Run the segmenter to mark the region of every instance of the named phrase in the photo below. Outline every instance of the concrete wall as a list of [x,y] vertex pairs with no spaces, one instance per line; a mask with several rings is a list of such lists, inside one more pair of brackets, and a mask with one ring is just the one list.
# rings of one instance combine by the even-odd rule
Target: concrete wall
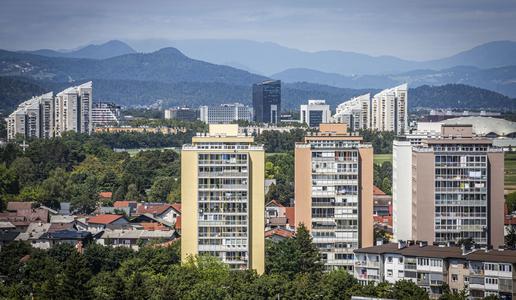
[[434,152],[413,152],[412,161],[413,161],[412,178],[412,187],[413,191],[412,198],[412,239],[417,240],[428,241],[428,243],[433,243],[435,239],[435,227],[434,223],[435,217],[435,171]]
[[197,255],[198,251],[198,222],[197,203],[198,193],[197,188],[198,176],[198,153],[195,151],[182,150],[181,155],[181,174],[182,182],[181,187],[182,205],[181,252],[181,256],[182,262],[186,262],[189,256]]
[[489,231],[489,237],[491,245],[496,248],[496,247],[504,245],[504,189],[504,152],[490,152],[488,155],[489,173],[488,177],[489,183],[489,219],[488,223]]
[[359,149],[360,173],[360,185],[359,189],[360,197],[359,210],[360,214],[359,223],[359,247],[368,247],[373,246],[374,235],[373,224],[373,152],[373,148],[371,147]]
[[311,228],[311,193],[312,185],[311,174],[312,170],[311,153],[311,148],[308,146],[301,145],[296,147],[295,152],[295,213],[296,227],[302,223],[310,230]]
[[265,154],[263,150],[261,151],[249,151],[250,165],[250,194],[250,229],[249,227],[250,239],[249,251],[250,267],[255,270],[256,270],[258,274],[263,274],[265,270],[265,252],[264,221],[265,205],[264,174]]
[[393,230],[395,240],[408,240],[412,239],[412,147],[409,141],[394,141],[393,146],[393,182],[392,186],[393,208]]

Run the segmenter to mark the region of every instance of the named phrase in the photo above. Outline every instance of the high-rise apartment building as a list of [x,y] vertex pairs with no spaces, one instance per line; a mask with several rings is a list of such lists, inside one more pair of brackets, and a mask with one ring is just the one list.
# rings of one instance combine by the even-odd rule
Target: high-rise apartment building
[[334,121],[340,123],[344,123],[353,131],[357,131],[361,129],[367,129],[371,127],[370,121],[370,117],[371,113],[370,108],[370,93],[356,97],[352,98],[348,101],[344,102],[337,106],[336,113],[333,117]]
[[50,138],[53,134],[53,94],[51,92],[33,98],[22,103],[18,107],[6,120],[7,124],[7,137],[9,140],[13,139],[17,136],[21,136],[25,138]]
[[92,105],[93,101],[92,96],[92,82],[91,81],[81,85],[68,88],[56,95],[54,108],[55,110],[55,120],[54,127],[55,136],[60,136],[67,131],[75,131],[81,133],[91,133],[92,129]]
[[272,123],[276,124],[280,122],[281,110],[281,81],[277,80],[267,80],[253,85],[253,98],[254,120],[261,123]]
[[249,121],[253,121],[253,109],[249,107],[239,103],[232,104],[222,104],[218,106],[200,106],[199,111],[200,116],[200,120],[208,124],[224,124],[229,123],[240,120]]
[[295,219],[297,224],[302,223],[310,230],[314,242],[320,251],[328,269],[337,268],[345,268],[352,271],[353,263],[353,250],[362,247],[368,247],[373,245],[373,152],[371,145],[363,143],[361,137],[347,134],[346,124],[321,124],[319,133],[306,136],[304,142],[296,144],[295,153]]
[[329,123],[331,119],[331,112],[330,107],[325,100],[309,100],[308,104],[304,104],[300,106],[300,122],[306,124],[310,127],[315,128],[320,126],[318,125],[325,123]]
[[215,125],[211,123],[208,134],[199,134],[192,138],[192,145],[184,145],[181,153],[182,203],[182,232],[181,253],[183,262],[193,255],[209,254],[218,257],[234,269],[254,269],[260,274],[264,272],[264,147],[254,144],[253,136],[239,135],[237,124]]
[[504,194],[504,155],[501,149],[492,146],[492,139],[473,136],[471,125],[443,125],[441,135],[421,140],[421,145],[413,144],[409,141],[398,141],[394,143],[393,170],[393,222],[395,239],[407,239],[434,242],[457,242],[464,239],[472,239],[477,245],[491,245],[496,247],[504,244],[503,212]]
[[408,132],[408,84],[402,84],[402,85],[381,91],[373,97],[371,105],[371,128],[381,131],[392,131],[398,134],[403,134]]

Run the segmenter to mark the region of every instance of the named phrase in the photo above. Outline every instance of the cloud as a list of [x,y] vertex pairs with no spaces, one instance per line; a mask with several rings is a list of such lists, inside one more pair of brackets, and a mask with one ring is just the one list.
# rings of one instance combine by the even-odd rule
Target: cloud
[[389,54],[411,59],[426,59],[446,56],[488,41],[503,39],[516,39],[516,1],[444,0],[429,1],[413,0],[370,1],[324,1],[291,0],[287,1],[231,1],[227,0],[211,1],[171,1],[159,0],[155,1],[117,0],[104,1],[36,0],[3,0],[0,8],[0,48],[13,49],[69,48],[95,41],[114,39],[145,39],[226,38],[271,41],[287,46],[313,51],[329,49],[337,49],[379,55]]

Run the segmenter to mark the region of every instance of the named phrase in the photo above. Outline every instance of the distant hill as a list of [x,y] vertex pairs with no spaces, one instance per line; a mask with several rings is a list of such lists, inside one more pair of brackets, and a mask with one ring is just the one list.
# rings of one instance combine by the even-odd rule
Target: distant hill
[[391,56],[373,56],[360,53],[341,51],[327,51],[309,52],[282,46],[275,43],[233,39],[229,40],[207,39],[175,40],[154,40],[137,40],[127,41],[138,51],[148,52],[160,48],[172,46],[177,48],[190,57],[218,64],[223,64],[230,61],[234,65],[240,65],[265,75],[270,75],[294,68],[310,69],[330,73],[335,73],[350,76],[369,74],[376,75],[399,73],[417,69],[431,69],[436,70],[449,68],[462,65],[483,68],[494,68],[504,66],[516,65],[516,41],[498,41],[484,44],[443,59],[424,61],[417,61],[407,60]]
[[175,48],[165,48],[155,52],[146,54],[141,53],[129,54],[101,60],[54,57],[48,57],[32,54],[0,50],[0,76],[22,76],[40,80],[59,82],[71,82],[89,79],[122,80],[154,81],[167,82],[224,82],[241,85],[249,85],[267,78],[227,66],[217,65],[197,60],[190,59]]
[[0,77],[0,113],[7,114],[16,108],[19,103],[29,99],[33,96],[39,95],[48,92],[49,90],[38,85],[23,78],[9,77]]
[[516,97],[516,66],[511,66],[487,69],[481,69],[474,67],[463,67],[455,67],[436,71],[427,69],[415,70],[403,73],[388,75],[373,75],[349,76],[333,73],[328,73],[307,69],[289,69],[271,76],[272,78],[279,79],[285,82],[310,82],[319,84],[330,85],[343,88],[385,88],[406,82],[412,87],[416,87],[424,85],[443,85],[453,83],[470,85],[488,89],[499,92],[512,97]]
[[512,41],[495,41],[480,45],[469,50],[464,51],[452,56],[443,59],[427,61],[423,64],[428,68],[438,69],[449,68],[455,66],[474,66],[480,68],[493,68],[514,65],[516,65],[516,42]]
[[32,51],[27,51],[28,53],[45,56],[52,57],[82,58],[93,59],[104,59],[118,56],[128,54],[136,53],[136,51],[127,44],[117,40],[112,40],[105,43],[99,45],[91,44],[80,48],[76,50],[64,50],[58,51],[56,50],[44,49]]

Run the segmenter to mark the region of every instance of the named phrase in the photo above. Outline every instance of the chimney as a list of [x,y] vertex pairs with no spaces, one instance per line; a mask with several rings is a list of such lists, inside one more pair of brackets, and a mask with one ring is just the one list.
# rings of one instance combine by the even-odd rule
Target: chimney
[[419,242],[419,246],[420,248],[424,247],[428,245],[428,242],[426,241],[419,241],[418,244]]

